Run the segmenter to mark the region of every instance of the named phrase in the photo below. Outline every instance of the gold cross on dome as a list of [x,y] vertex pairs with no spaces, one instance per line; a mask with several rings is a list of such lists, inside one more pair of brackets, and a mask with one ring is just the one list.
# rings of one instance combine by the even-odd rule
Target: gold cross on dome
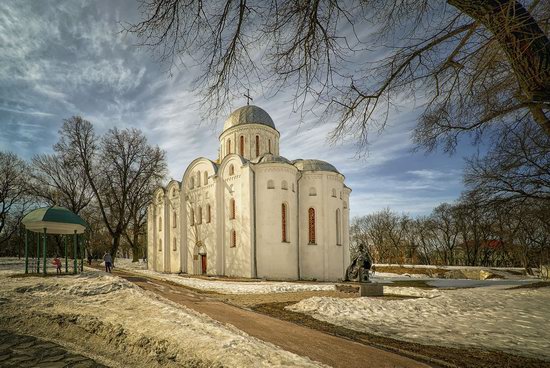
[[245,96],[244,97],[248,98],[247,99],[247,105],[249,105],[250,100],[254,100],[252,99],[254,98],[250,97],[249,89],[247,89],[247,93],[243,95]]

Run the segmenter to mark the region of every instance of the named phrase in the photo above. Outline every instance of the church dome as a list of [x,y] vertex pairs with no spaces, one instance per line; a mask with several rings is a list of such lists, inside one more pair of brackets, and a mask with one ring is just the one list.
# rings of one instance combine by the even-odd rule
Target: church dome
[[291,161],[282,156],[275,155],[267,153],[253,160],[252,162],[256,164],[265,163],[283,163],[292,165]]
[[292,160],[292,164],[297,167],[301,171],[328,171],[332,172],[339,173],[339,172],[334,166],[327,162],[321,160],[309,159],[298,159],[293,161]]
[[272,119],[267,112],[259,107],[252,105],[248,105],[239,108],[232,112],[224,124],[224,131],[232,127],[240,125],[249,124],[260,124],[268,126],[274,129],[276,128]]

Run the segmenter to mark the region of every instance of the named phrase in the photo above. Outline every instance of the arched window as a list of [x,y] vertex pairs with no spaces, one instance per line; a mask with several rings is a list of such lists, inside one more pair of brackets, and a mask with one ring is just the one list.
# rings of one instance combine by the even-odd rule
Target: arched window
[[239,152],[241,156],[244,156],[244,136],[240,136],[240,141]]
[[159,243],[158,250],[159,252],[162,251],[162,239],[159,239]]
[[236,247],[236,232],[235,230],[231,230],[230,235],[230,247]]
[[333,188],[332,191],[332,197],[336,198],[336,189]]
[[173,238],[173,251],[176,251],[177,249],[177,239],[175,238]]
[[268,143],[268,153],[271,153],[271,141],[269,138]]
[[197,187],[200,187],[201,185],[201,174],[200,176],[201,172],[199,170],[197,173],[197,178],[196,183],[197,181]]
[[192,175],[189,182],[189,188],[192,189],[194,188],[194,178]]
[[177,226],[177,215],[176,211],[173,211],[173,228],[176,228]]
[[257,158],[260,154],[260,146],[259,135],[256,135],[255,138],[255,150],[256,156]]
[[336,243],[337,245],[341,245],[342,244],[341,239],[341,216],[340,209],[337,209],[336,212]]
[[281,183],[281,189],[286,190],[288,190],[288,186],[287,181],[283,180]]
[[313,187],[312,186],[309,190],[309,196],[316,196],[316,189]]
[[158,225],[159,223],[158,227],[159,225],[159,230],[157,231],[162,231],[162,217],[159,216],[159,220]]
[[316,227],[315,220],[316,222],[315,215],[315,211],[313,208],[309,208],[308,213],[308,226],[309,244],[316,244]]
[[211,222],[211,207],[208,203],[206,209],[207,214],[206,212],[206,222],[209,223]]
[[202,223],[202,206],[201,208],[199,205],[198,210],[197,217],[198,215],[197,223],[200,224]]
[[204,185],[207,185],[208,183],[208,172],[205,171],[204,174]]
[[274,181],[272,180],[268,180],[267,185],[267,189],[273,189],[275,188],[274,183]]
[[235,201],[234,199],[230,199],[229,207],[230,215],[230,219],[235,219],[236,217],[236,208]]
[[230,154],[231,152],[231,141],[229,138],[227,141],[227,145],[226,150],[227,150],[226,154]]
[[229,167],[229,175],[234,175],[234,167],[232,163]]
[[288,215],[288,208],[286,203],[281,204],[281,214],[282,234],[282,242],[288,242],[288,223],[287,219]]
[[189,217],[190,221],[190,225],[194,225],[195,223],[195,219],[194,210],[192,209],[190,209],[190,213]]

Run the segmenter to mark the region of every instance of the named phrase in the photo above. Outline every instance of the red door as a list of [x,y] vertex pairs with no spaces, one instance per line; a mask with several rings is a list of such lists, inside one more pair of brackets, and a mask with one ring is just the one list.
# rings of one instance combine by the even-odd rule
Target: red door
[[201,255],[202,272],[202,274],[206,274],[207,272],[207,259],[206,255]]

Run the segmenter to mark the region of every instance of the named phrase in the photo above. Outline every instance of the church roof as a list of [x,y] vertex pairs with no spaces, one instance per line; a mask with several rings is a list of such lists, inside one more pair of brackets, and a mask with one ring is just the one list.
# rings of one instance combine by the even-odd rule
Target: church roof
[[339,173],[339,172],[334,166],[327,162],[321,160],[311,159],[298,159],[293,161],[292,160],[292,164],[297,167],[301,171],[328,171],[332,172]]
[[224,131],[232,127],[240,125],[249,124],[260,124],[268,126],[276,130],[274,123],[272,119],[266,111],[254,105],[248,105],[239,108],[232,112],[224,124]]
[[292,165],[291,161],[282,156],[275,155],[268,153],[266,153],[255,159],[252,162],[256,164],[261,163],[284,163]]

